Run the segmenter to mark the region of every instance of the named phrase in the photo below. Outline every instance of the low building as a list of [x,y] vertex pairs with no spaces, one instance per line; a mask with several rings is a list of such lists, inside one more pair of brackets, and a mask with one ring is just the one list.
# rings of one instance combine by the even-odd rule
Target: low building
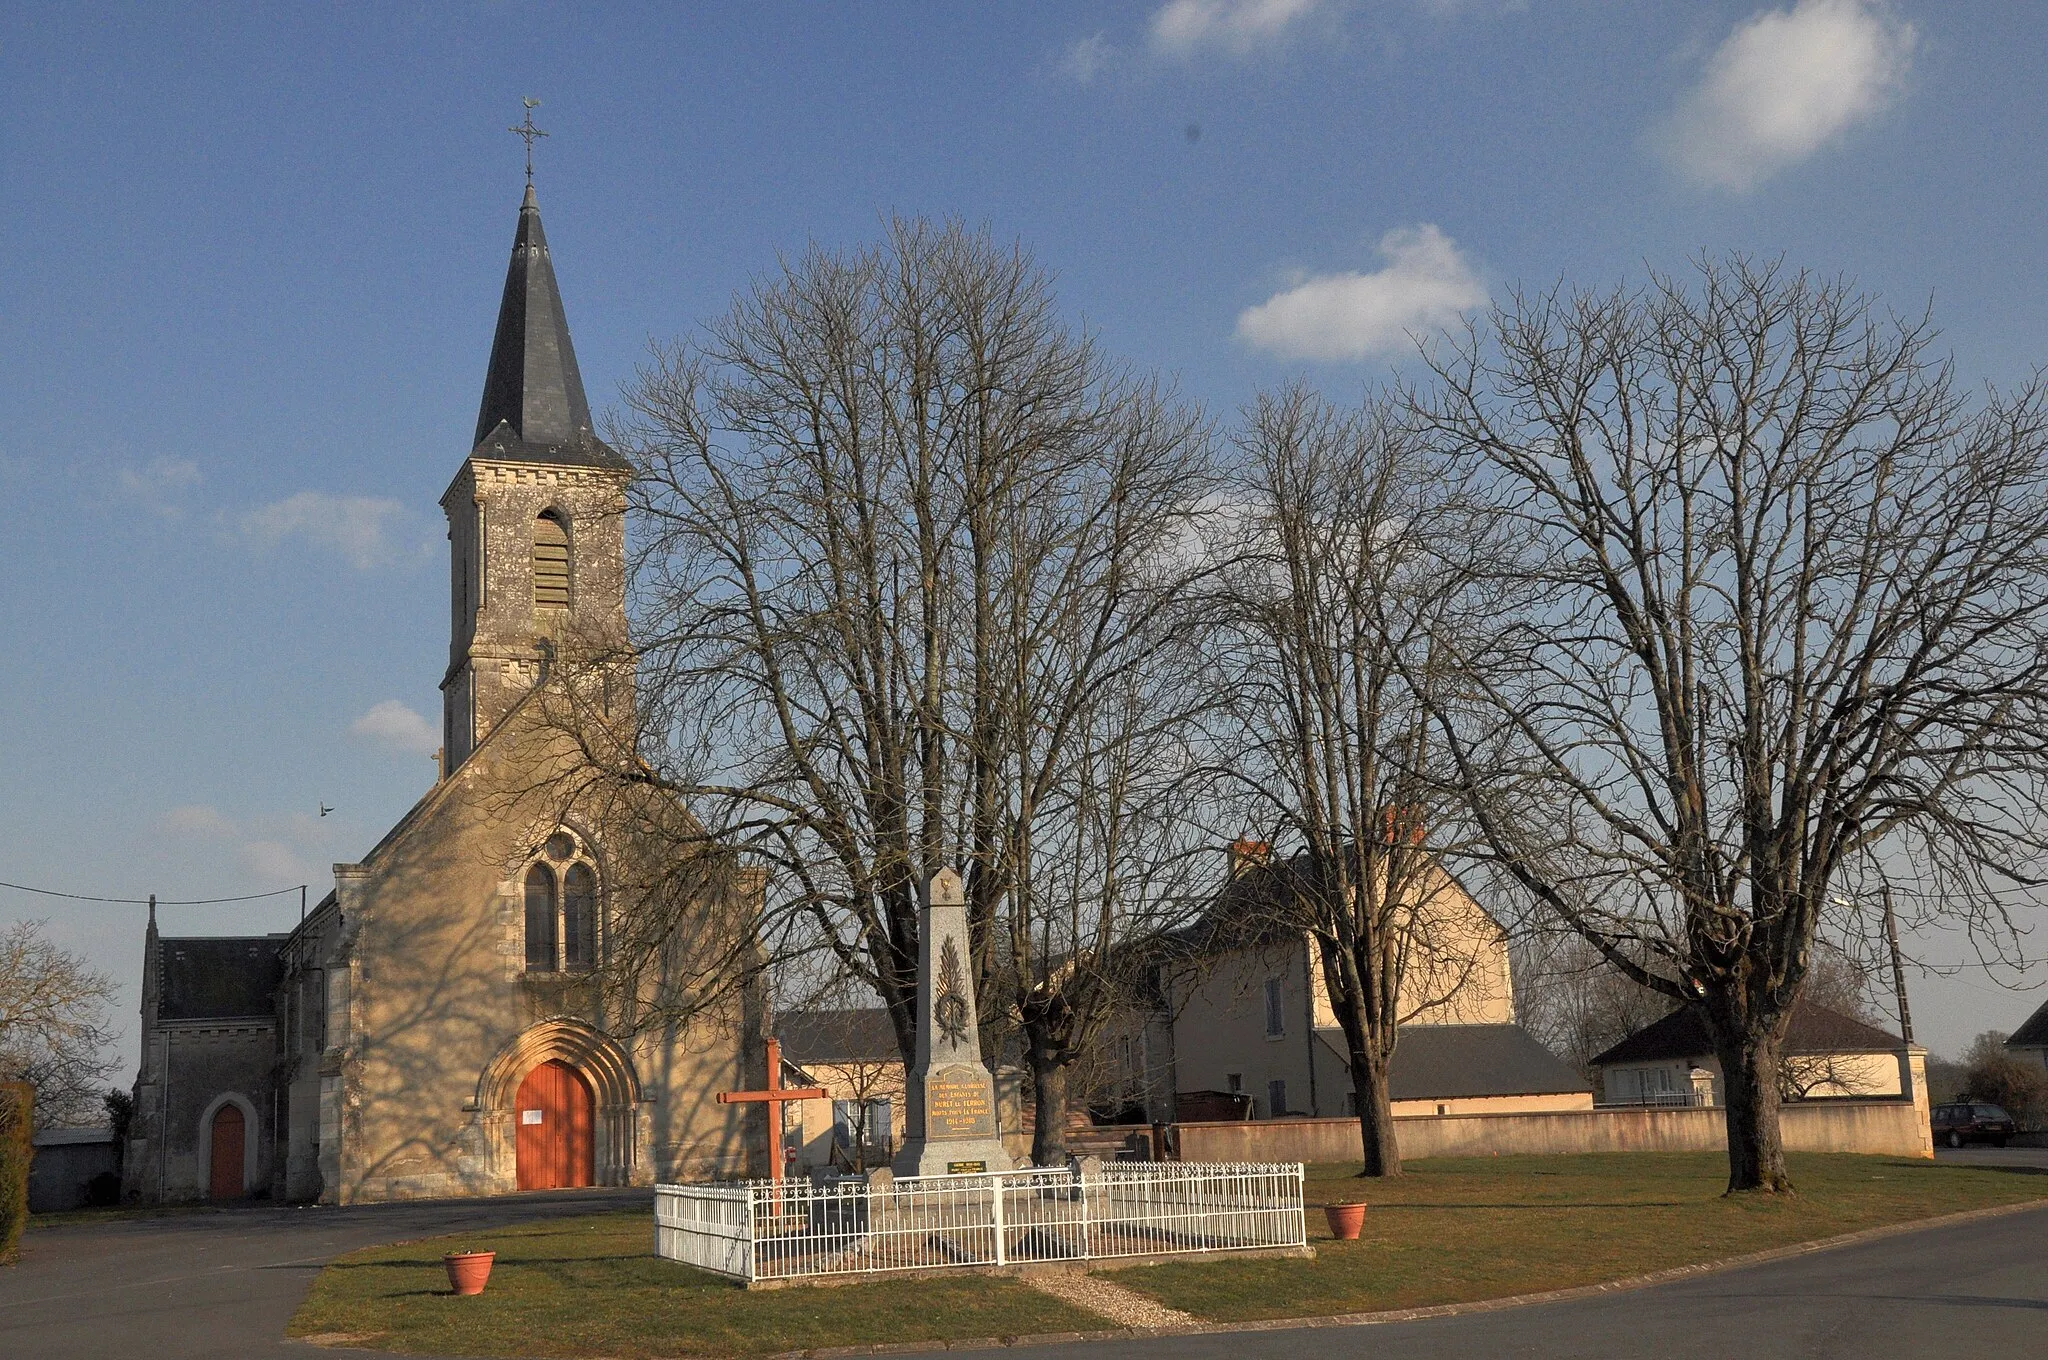
[[[1794,1006],[1781,1052],[1781,1096],[1787,1100],[1900,1098],[1914,1095],[1912,1049],[1899,1037],[1834,1010],[1801,1000]],[[1726,1103],[1722,1072],[1702,1011],[1686,1005],[1632,1034],[1589,1061],[1604,1105],[1722,1106]]]
[[[1241,1097],[1252,1119],[1355,1115],[1348,1050],[1309,934],[1285,924],[1288,863],[1269,863],[1264,846],[1246,842],[1233,849],[1230,878],[1200,922],[1179,941],[1190,964],[1160,969],[1152,1014],[1133,1018],[1110,1036],[1105,1050],[1117,1057],[1126,1089],[1143,1096],[1149,1119],[1187,1121],[1177,1095],[1189,1093],[1191,1110],[1215,1108],[1214,1094]],[[1395,1115],[1543,1112],[1592,1109],[1592,1087],[1516,1023],[1506,933],[1453,876],[1438,870],[1428,909],[1433,919],[1419,935],[1399,1002],[1403,1018],[1389,1075]]]
[[878,1008],[825,1008],[789,1012],[779,1017],[774,1030],[782,1045],[785,1086],[815,1086],[831,1093],[830,1101],[798,1101],[785,1117],[785,1147],[794,1154],[795,1172],[819,1169],[863,1170],[889,1166],[906,1128],[905,1069],[889,1012]]
[[2005,1048],[2017,1058],[2048,1069],[2048,1002],[2044,1002],[2005,1042]]
[[114,1130],[107,1127],[67,1128],[38,1129],[32,1137],[33,1153],[28,1186],[28,1206],[31,1213],[49,1213],[117,1201],[119,1189],[119,1159]]

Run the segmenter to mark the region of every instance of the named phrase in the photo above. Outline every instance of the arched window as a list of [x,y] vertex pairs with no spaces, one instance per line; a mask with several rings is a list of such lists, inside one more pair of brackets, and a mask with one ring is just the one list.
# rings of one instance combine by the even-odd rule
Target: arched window
[[587,971],[595,965],[597,938],[597,885],[595,875],[587,865],[578,862],[569,868],[564,877],[564,967],[573,971]]
[[536,864],[529,869],[525,882],[525,952],[527,969],[533,971],[554,971],[556,967],[557,917],[557,892],[553,873],[546,865]]
[[568,527],[558,511],[549,510],[542,513],[534,523],[532,572],[535,608],[567,608],[571,602],[572,581]]

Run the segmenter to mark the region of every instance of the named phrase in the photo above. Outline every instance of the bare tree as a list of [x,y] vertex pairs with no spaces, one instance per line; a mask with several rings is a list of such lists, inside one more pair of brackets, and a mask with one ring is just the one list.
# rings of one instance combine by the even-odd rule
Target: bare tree
[[1590,1059],[1671,1012],[1672,1000],[1667,994],[1649,989],[1613,968],[1599,951],[1577,934],[1547,931],[1524,936],[1516,941],[1514,977],[1517,1017],[1523,1026],[1582,1075],[1592,1077]]
[[907,1065],[915,1051],[919,881],[945,863],[963,868],[988,1048],[1023,1026],[1048,1082],[1085,1034],[1068,980],[1092,972],[1130,906],[1134,814],[1085,783],[1154,750],[1153,714],[1128,731],[1104,715],[1155,681],[1163,612],[1172,592],[1155,559],[1205,489],[1207,434],[1198,414],[1104,359],[1091,340],[1060,325],[1048,282],[1027,256],[960,227],[895,220],[882,245],[843,253],[815,249],[755,285],[698,345],[663,348],[626,396],[631,414],[611,432],[639,465],[636,612],[640,645],[640,733],[610,766],[684,793],[710,839],[754,853],[770,868],[776,950],[825,949],[887,1007]]
[[106,1008],[116,994],[112,980],[49,941],[41,922],[20,921],[0,931],[0,1081],[24,1081],[33,1086],[40,1122],[53,1125],[87,1122],[100,1113],[105,1080],[114,1065],[104,1052],[111,1036],[105,1027]]
[[1228,564],[1213,595],[1212,661],[1234,729],[1225,761],[1250,809],[1247,819],[1276,836],[1287,861],[1260,895],[1282,925],[1313,938],[1335,1019],[1344,1033],[1368,1177],[1400,1173],[1387,1076],[1401,1025],[1484,983],[1471,944],[1493,928],[1439,862],[1456,844],[1462,806],[1447,790],[1448,769],[1430,716],[1436,705],[1453,703],[1464,681],[1438,637],[1456,632],[1474,601],[1471,562],[1485,551],[1486,527],[1455,469],[1429,451],[1389,399],[1345,413],[1299,387],[1257,400],[1238,439],[1239,471],[1214,552]]
[[[1439,383],[1428,413],[1437,447],[1485,472],[1530,533],[1522,604],[1495,634],[1488,663],[1468,666],[1484,721],[1446,717],[1469,793],[1516,787],[1520,817],[1476,796],[1470,806],[1498,866],[1633,981],[1704,1010],[1726,1078],[1731,1190],[1789,1190],[1778,1121],[1780,1041],[1811,964],[1831,884],[1847,872],[1908,881],[1918,903],[1979,929],[2010,930],[1999,894],[2031,880],[2041,847],[2042,778],[2048,774],[2048,588],[2048,451],[2039,386],[1971,401],[1930,353],[1931,325],[1887,316],[1847,285],[1740,259],[1702,262],[1692,283],[1658,275],[1645,290],[1517,296],[1432,360]],[[1501,765],[1474,746],[1510,742],[1518,758]]]
[[[1543,927],[1521,935],[1515,942],[1514,992],[1519,1023],[1583,1075],[1592,1076],[1590,1059],[1670,1013],[1675,1003],[1668,993],[1646,987],[1614,968],[1599,950],[1578,934],[1544,921]],[[1872,972],[1867,962],[1827,941],[1816,941],[1813,962],[1802,991],[1802,999],[1868,1024],[1880,1020],[1870,1002]]]

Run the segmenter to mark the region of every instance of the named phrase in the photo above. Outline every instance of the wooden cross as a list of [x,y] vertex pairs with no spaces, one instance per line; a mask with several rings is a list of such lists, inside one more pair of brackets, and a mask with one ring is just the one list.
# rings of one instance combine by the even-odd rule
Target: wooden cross
[[533,163],[532,158],[534,139],[550,135],[534,126],[532,118],[532,110],[540,105],[540,101],[529,97],[522,100],[526,110],[523,124],[510,127],[508,130],[522,137],[526,144],[526,176],[528,183],[532,184],[533,174]]
[[781,1084],[782,1055],[780,1040],[768,1039],[767,1044],[767,1090],[722,1092],[717,1095],[718,1103],[768,1103],[768,1148],[771,1180],[781,1180],[783,1175],[782,1126],[782,1108],[787,1102],[830,1098],[829,1092],[821,1088],[784,1088]]

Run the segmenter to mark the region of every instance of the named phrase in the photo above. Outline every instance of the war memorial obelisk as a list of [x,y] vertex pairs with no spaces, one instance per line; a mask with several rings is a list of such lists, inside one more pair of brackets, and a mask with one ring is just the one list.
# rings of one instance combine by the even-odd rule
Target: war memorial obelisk
[[1012,1163],[999,1138],[993,1078],[981,1058],[963,884],[959,873],[948,866],[931,875],[923,890],[918,991],[919,1024],[916,1057],[909,1083],[906,1139],[892,1166],[897,1176],[923,1176],[1011,1170]]

